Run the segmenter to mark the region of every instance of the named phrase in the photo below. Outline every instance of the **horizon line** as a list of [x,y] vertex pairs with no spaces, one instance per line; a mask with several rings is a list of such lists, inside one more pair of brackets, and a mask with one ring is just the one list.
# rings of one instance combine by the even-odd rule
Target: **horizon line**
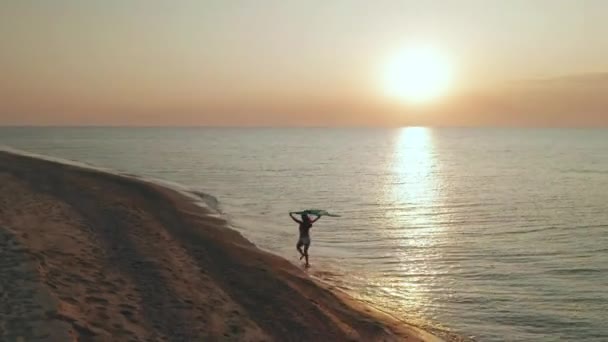
[[515,129],[608,129],[608,124],[604,125],[557,126],[549,125],[457,125],[330,125],[326,126],[318,125],[225,125],[141,125],[137,124],[133,125],[115,124],[0,124],[0,128],[145,128],[185,128],[199,129],[202,128],[218,128],[255,129],[330,129],[351,128],[356,129],[360,128],[379,129],[395,129],[420,127],[429,128],[492,128]]

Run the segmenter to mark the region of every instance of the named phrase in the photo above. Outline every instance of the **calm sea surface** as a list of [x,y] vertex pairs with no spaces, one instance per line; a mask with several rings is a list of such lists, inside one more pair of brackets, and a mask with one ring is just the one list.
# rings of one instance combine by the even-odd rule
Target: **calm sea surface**
[[323,218],[313,227],[310,272],[364,300],[418,324],[440,327],[483,341],[608,341],[608,130],[508,129],[240,129],[218,128],[0,128],[0,144],[38,153],[85,162],[112,169],[177,182],[216,197],[221,210],[239,230],[260,247],[279,254],[298,264],[296,248],[297,228],[287,215],[288,211],[319,207],[343,216],[339,218]]

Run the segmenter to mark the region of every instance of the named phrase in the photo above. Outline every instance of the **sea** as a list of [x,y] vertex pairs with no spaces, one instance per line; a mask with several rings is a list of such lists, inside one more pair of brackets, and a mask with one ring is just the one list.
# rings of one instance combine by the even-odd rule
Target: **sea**
[[234,128],[0,127],[0,144],[35,153],[87,163],[121,172],[179,184],[198,194],[257,246],[281,256],[300,266],[296,249],[297,227],[287,212],[313,208],[326,210],[342,217],[322,217],[312,228],[311,268],[306,271],[335,287],[394,316],[431,330],[446,331],[482,341],[608,341],[608,129],[435,128],[409,127],[391,129],[369,128]]

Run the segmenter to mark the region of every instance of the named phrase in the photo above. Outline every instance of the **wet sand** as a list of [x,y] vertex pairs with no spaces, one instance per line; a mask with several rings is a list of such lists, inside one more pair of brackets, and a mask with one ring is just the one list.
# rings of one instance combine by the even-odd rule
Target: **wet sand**
[[0,151],[0,340],[13,341],[214,341],[433,341],[438,339],[423,331],[363,305],[311,278],[301,269],[282,258],[259,249],[227,225],[223,219],[192,202],[190,198],[176,191],[142,180]]

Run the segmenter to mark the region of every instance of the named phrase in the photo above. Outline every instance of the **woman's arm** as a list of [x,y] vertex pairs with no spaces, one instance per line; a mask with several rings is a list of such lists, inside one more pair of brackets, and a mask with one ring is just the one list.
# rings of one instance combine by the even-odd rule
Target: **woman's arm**
[[297,223],[301,223],[300,224],[303,222],[299,220],[294,217],[292,212],[290,212],[289,215],[292,219],[294,221]]

